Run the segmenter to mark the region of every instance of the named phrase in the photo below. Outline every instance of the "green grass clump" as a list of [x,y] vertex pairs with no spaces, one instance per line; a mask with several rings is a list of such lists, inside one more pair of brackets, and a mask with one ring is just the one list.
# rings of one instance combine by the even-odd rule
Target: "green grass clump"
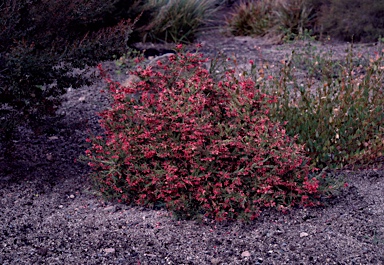
[[227,25],[229,29],[230,33],[236,36],[248,35],[252,36],[256,35],[258,36],[262,36],[266,34],[270,28],[272,24],[272,4],[268,1],[255,1],[241,2],[235,9],[227,21]]
[[293,39],[297,36],[302,36],[308,32],[309,32],[313,25],[315,16],[312,12],[313,7],[308,3],[308,0],[276,0],[273,15],[274,22],[277,32],[283,33],[285,39]]
[[298,36],[302,36],[305,32],[309,30],[314,21],[314,16],[312,11],[312,7],[307,0],[263,0],[259,1],[253,0],[242,2],[236,6],[233,12],[227,21],[227,26],[231,34],[236,35],[265,36],[263,35],[279,35],[283,39],[290,39]]
[[148,0],[146,4],[143,8],[144,11],[149,13],[152,18],[149,24],[139,29],[139,30],[144,32],[144,40],[175,42],[189,42],[193,41],[201,26],[208,22],[208,18],[216,11],[215,5],[219,2],[215,0]]

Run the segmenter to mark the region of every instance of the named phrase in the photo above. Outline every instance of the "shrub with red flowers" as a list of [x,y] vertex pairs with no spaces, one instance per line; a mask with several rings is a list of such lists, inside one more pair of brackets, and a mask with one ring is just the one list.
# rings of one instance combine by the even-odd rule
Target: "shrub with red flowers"
[[236,78],[234,71],[227,71],[224,78],[217,80],[211,76],[204,66],[208,59],[196,53],[179,53],[169,56],[167,62],[158,61],[156,66],[138,66],[136,70],[130,73],[136,77],[128,86],[123,86],[109,77],[100,66],[100,70],[108,84],[113,100],[111,108],[101,113],[101,124],[106,134],[88,139],[92,146],[86,153],[89,164],[93,169],[92,177],[99,191],[108,198],[116,199],[121,202],[149,206],[163,205],[173,212],[185,218],[190,218],[202,215],[218,220],[235,219],[254,219],[264,207],[276,207],[283,210],[294,205],[315,205],[320,194],[318,179],[310,176],[309,160],[303,151],[303,147],[295,143],[295,139],[288,137],[282,125],[268,119],[268,105],[276,99],[261,92],[253,80],[243,77]]

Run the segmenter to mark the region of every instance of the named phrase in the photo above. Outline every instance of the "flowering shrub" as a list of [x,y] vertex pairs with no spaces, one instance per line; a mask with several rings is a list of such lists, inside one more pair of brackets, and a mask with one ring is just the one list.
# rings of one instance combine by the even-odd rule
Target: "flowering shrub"
[[254,219],[263,207],[276,207],[281,210],[296,204],[308,206],[317,204],[316,198],[320,195],[318,178],[310,178],[309,160],[304,154],[303,147],[295,143],[295,140],[287,136],[282,125],[268,119],[269,103],[277,101],[274,97],[261,93],[254,82],[247,78],[236,78],[233,71],[228,71],[222,80],[215,81],[203,66],[207,60],[200,55],[180,52],[168,57],[169,61],[165,63],[158,61],[156,67],[147,67],[139,66],[131,74],[137,77],[127,87],[115,82],[100,68],[102,75],[108,83],[113,102],[111,108],[100,113],[102,126],[105,131],[105,136],[97,136],[87,140],[92,146],[86,153],[89,164],[94,169],[92,177],[97,187],[105,197],[117,199],[121,202],[151,206],[164,205],[173,212],[186,218],[195,217],[202,214],[219,220],[232,219]]

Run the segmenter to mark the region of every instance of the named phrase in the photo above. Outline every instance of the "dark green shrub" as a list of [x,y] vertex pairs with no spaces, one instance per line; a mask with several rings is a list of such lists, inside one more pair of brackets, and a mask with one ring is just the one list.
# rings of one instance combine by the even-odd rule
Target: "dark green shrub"
[[[20,120],[35,121],[42,118],[46,115],[54,115],[57,107],[60,103],[60,97],[65,91],[65,87],[76,87],[88,81],[78,76],[70,76],[66,74],[73,67],[81,67],[87,64],[94,64],[104,59],[108,59],[117,54],[124,54],[127,50],[128,38],[132,28],[132,23],[122,18],[136,15],[138,11],[130,12],[132,8],[137,6],[138,1],[124,1],[112,0],[102,2],[98,1],[62,0],[58,1],[48,0],[43,1],[11,0],[5,0],[0,7],[0,109],[12,109],[12,113]],[[0,119],[2,121],[8,120],[8,114],[4,114]],[[13,126],[6,126],[4,122],[2,127],[11,129]],[[65,67],[54,67],[60,64]],[[8,111],[2,111],[0,115]]]

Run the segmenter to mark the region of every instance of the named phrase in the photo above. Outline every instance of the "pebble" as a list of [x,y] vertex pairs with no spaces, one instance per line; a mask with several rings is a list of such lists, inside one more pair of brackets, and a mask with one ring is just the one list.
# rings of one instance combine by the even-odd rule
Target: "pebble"
[[53,155],[50,153],[49,152],[46,156],[46,158],[48,161],[52,161],[53,159]]
[[115,249],[113,248],[106,248],[105,247],[104,252],[108,254],[110,253],[114,253],[115,251]]
[[309,234],[305,232],[301,232],[300,234],[300,238],[309,236]]
[[113,211],[114,210],[114,206],[108,206],[104,208],[104,211]]
[[244,251],[243,253],[242,251],[241,257],[250,257],[251,255],[249,251]]

